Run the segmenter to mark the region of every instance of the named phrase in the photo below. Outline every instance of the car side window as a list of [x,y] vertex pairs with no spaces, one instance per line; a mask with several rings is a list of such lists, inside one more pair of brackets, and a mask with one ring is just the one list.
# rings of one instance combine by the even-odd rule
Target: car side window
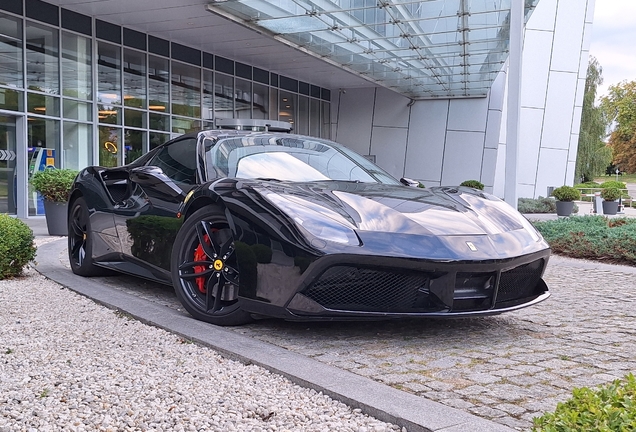
[[192,185],[196,183],[196,165],[197,161],[196,152],[196,138],[187,138],[170,144],[159,150],[155,156],[149,161],[148,165],[160,167],[165,175],[171,179],[180,186],[188,185]]

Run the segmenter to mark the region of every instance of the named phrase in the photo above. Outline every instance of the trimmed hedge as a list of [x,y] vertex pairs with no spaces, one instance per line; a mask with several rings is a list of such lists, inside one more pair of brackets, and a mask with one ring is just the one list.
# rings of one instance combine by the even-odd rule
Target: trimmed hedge
[[532,432],[559,432],[592,431],[604,432],[623,431],[636,431],[636,378],[630,373],[622,380],[616,380],[611,383],[593,390],[586,387],[573,389],[573,395],[568,401],[558,404],[554,413],[547,413],[542,416],[533,419],[534,425]]
[[539,230],[552,249],[554,253],[576,258],[588,259],[628,265],[636,265],[636,219],[626,218],[617,218],[611,219],[600,216],[577,216],[558,220],[534,222],[535,227]]
[[576,189],[570,186],[564,185],[553,190],[552,194],[557,200],[565,202],[569,202],[574,201],[580,199],[580,192]]
[[588,182],[582,183],[580,183],[573,186],[574,188],[581,189],[586,188],[584,189],[594,188],[598,188],[600,187],[600,183],[592,181]]
[[626,189],[626,184],[623,182],[612,180],[613,181],[608,181],[601,183],[599,187],[602,188],[609,188]]
[[23,270],[24,266],[35,258],[36,248],[33,242],[34,238],[32,230],[22,221],[4,214],[0,214],[0,280],[21,275]]

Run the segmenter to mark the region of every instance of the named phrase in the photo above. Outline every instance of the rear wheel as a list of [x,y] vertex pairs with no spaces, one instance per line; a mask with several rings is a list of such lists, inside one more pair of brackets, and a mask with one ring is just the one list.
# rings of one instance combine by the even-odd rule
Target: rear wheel
[[251,321],[250,315],[241,309],[238,300],[239,274],[234,246],[233,234],[223,213],[215,206],[207,206],[195,212],[184,224],[177,235],[172,253],[171,264],[173,285],[177,296],[186,310],[197,319],[218,325],[239,325]]
[[90,224],[88,208],[83,197],[79,197],[70,204],[70,212],[68,222],[68,252],[70,265],[73,273],[83,276],[97,276],[109,274],[108,270],[95,266],[92,257],[92,249],[93,235],[90,228]]

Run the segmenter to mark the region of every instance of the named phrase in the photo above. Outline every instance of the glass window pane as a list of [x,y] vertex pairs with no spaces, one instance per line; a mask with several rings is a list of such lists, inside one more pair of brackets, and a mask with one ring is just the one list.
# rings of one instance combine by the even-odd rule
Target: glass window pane
[[322,124],[321,137],[324,138],[331,139],[331,126],[330,107],[330,103],[323,101],[321,101],[322,114],[321,117]]
[[144,128],[146,127],[146,112],[137,110],[129,109],[125,109],[124,118],[125,116],[125,125],[133,127]]
[[214,113],[215,118],[233,118],[234,106],[234,78],[231,76],[219,73],[215,73],[214,100]]
[[241,79],[236,78],[235,83],[235,106],[236,114],[233,118],[244,119],[251,119],[251,103],[252,95],[251,82]]
[[59,117],[60,115],[60,101],[58,97],[48,96],[42,94],[28,93],[27,96],[27,111],[31,113]]
[[125,164],[131,163],[145,153],[146,143],[146,132],[144,131],[126,129],[124,133],[125,141]]
[[210,119],[210,120],[214,118],[214,94],[213,71],[203,70],[203,92],[202,109],[203,107],[202,116],[203,119]]
[[[28,133],[28,147],[40,147],[53,150],[52,156],[53,160],[53,165],[57,168],[62,168],[60,161],[60,122],[56,120],[45,119],[32,117],[27,117]],[[52,165],[48,162],[47,160],[47,165]]]
[[153,56],[148,56],[148,75],[149,97],[149,109],[154,111],[163,112],[170,112],[169,109],[169,63],[167,59]]
[[201,120],[195,120],[191,119],[176,117],[172,117],[172,132],[175,133],[182,134],[198,130],[201,128]]
[[92,125],[65,121],[63,124],[64,168],[79,170],[93,164],[93,154]]
[[298,96],[298,114],[296,124],[296,133],[304,135],[309,135],[309,101],[307,97],[303,96]]
[[88,121],[92,121],[92,104],[90,103],[81,102],[74,100],[69,100],[65,99],[63,102],[63,115],[65,118],[79,120]]
[[23,92],[7,89],[0,88],[0,109],[10,110],[15,111],[23,111]]
[[117,107],[110,106],[98,105],[98,119],[100,123],[109,124],[115,124],[113,125],[119,124],[119,120],[121,119],[121,108]]
[[316,99],[310,99],[310,103],[309,124],[310,125],[309,132],[310,135],[316,137],[320,137],[321,124],[320,123],[320,101]]
[[26,55],[27,85],[29,89],[40,91],[53,94],[59,94],[58,41],[58,30],[50,27],[38,24],[27,22],[26,27]]
[[279,111],[278,106],[278,89],[274,88],[270,88],[269,105],[270,110],[269,115],[269,119],[272,120],[277,120],[279,119],[278,115]]
[[76,98],[88,100],[92,99],[92,48],[91,39],[84,37],[64,32],[62,36],[62,89],[63,95]]
[[269,95],[268,93],[269,87],[261,84],[253,83],[253,99],[252,104],[253,108],[252,113],[252,118],[257,119],[269,119]]
[[149,134],[149,150],[152,150],[158,146],[170,140],[170,135],[165,133],[151,132]]
[[23,78],[22,69],[23,65],[22,56],[22,20],[2,14],[0,14],[0,51],[2,54],[0,57],[0,84],[17,87],[23,87]]
[[132,50],[126,49],[124,52],[124,105],[129,107],[146,108],[146,54]]
[[99,155],[99,165],[105,167],[114,167],[120,165],[119,147],[121,142],[121,129],[119,128],[104,126],[99,126],[99,137],[98,141]]
[[200,117],[201,113],[201,87],[200,68],[172,61],[172,113],[174,114],[192,117]]
[[158,114],[151,112],[149,114],[149,119],[150,129],[153,129],[163,131],[170,131],[170,116]]
[[294,124],[296,117],[295,113],[297,104],[297,95],[289,92],[284,91],[280,91],[279,114],[279,121],[286,121],[292,124],[294,132],[296,134],[296,127]]
[[[98,42],[98,111],[100,114],[100,121],[104,123],[117,124],[121,124],[121,110],[114,107],[121,105],[121,58],[120,47],[102,42]],[[105,115],[109,117],[101,117]]]

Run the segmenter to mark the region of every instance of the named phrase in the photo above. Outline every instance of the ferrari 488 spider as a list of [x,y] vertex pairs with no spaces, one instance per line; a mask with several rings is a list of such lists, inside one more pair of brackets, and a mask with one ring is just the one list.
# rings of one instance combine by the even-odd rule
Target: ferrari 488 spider
[[212,130],[185,135],[163,144],[128,165],[114,168],[88,167],[79,173],[70,195],[68,251],[73,273],[89,276],[115,270],[173,286],[180,301],[193,317],[219,325],[237,325],[258,317],[276,317],[292,320],[378,319],[408,317],[451,317],[495,314],[538,303],[550,295],[542,277],[550,252],[548,245],[525,218],[501,200],[482,191],[461,187],[420,188],[414,180],[397,180],[365,158],[331,141],[289,134]]

